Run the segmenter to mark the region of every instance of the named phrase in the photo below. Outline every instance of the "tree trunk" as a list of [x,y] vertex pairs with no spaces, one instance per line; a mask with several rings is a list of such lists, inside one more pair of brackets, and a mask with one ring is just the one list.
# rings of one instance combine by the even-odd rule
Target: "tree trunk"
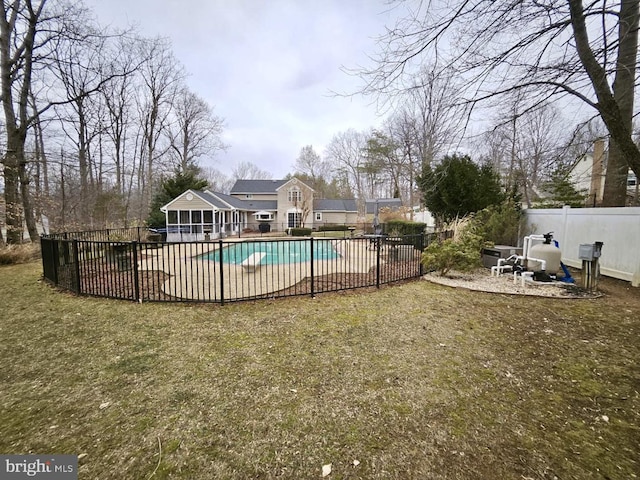
[[18,132],[11,132],[8,127],[7,135],[8,139],[7,150],[4,161],[5,202],[6,214],[6,239],[8,244],[18,244],[22,242],[23,230],[23,223],[20,198],[19,193],[19,166],[24,150],[24,142],[20,142]]
[[[637,56],[638,29],[639,17],[639,7],[637,1],[623,1],[621,5],[619,28],[620,44],[616,68],[616,74],[613,86],[613,92],[614,98],[619,107],[624,126],[631,132],[632,127],[635,79],[635,68]],[[627,180],[628,170],[630,165],[616,140],[612,138],[609,150],[603,198],[603,206],[626,206]]]
[[22,162],[19,167],[20,188],[25,222],[26,224],[30,239],[33,242],[37,240],[38,234],[36,224],[36,217],[35,217],[31,199],[31,193],[29,189],[30,179],[26,167],[26,162]]
[[[598,101],[596,107],[611,136],[612,142],[616,143],[624,162],[638,175],[640,175],[640,151],[633,141],[630,117],[629,112],[633,111],[633,99],[638,37],[639,13],[640,9],[638,0],[622,0],[619,17],[619,47],[613,91],[609,87],[607,73],[599,63],[590,47],[583,6],[581,0],[570,0],[569,4],[576,48],[582,64],[589,77]],[[620,196],[619,161],[615,156],[612,175],[616,177],[610,184],[609,188],[605,187],[605,197],[607,192],[616,191],[615,198],[606,199],[603,204],[611,206],[618,206]]]

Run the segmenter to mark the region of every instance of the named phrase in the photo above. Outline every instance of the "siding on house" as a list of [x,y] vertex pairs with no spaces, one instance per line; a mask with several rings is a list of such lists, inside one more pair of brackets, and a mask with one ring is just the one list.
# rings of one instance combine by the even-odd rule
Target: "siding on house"
[[232,193],[231,196],[238,199],[245,201],[251,201],[255,200],[258,201],[275,200],[276,197],[275,192],[270,194],[262,193],[252,193],[250,198],[247,198],[247,194],[243,193]]
[[[306,225],[311,225],[313,221],[313,190],[302,182],[294,178],[282,186],[277,192],[277,203],[278,207],[277,214],[279,221],[286,225],[288,221],[288,215],[289,211],[297,208],[302,211],[302,205],[306,202],[309,210],[308,215],[301,221]],[[300,189],[302,196],[302,200],[296,204],[296,203],[289,201],[288,195],[290,190],[295,187],[296,186]]]
[[357,223],[357,212],[333,212],[321,211],[322,217],[322,221],[315,221],[315,213],[314,216],[314,225],[317,226],[328,224],[353,224]]

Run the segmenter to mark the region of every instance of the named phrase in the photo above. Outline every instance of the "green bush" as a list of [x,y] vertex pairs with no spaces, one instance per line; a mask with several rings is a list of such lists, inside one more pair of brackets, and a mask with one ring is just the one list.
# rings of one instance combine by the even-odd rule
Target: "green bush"
[[385,233],[389,234],[393,233],[399,235],[417,235],[421,234],[425,231],[426,225],[425,223],[408,221],[406,220],[390,220],[385,223]]
[[291,228],[289,231],[291,236],[310,236],[313,229],[309,228]]
[[490,206],[476,213],[471,223],[474,232],[482,237],[484,241],[497,245],[517,245],[519,238],[524,235],[525,227],[525,219],[521,209],[520,204],[512,199],[509,199],[500,204]]
[[406,220],[389,220],[385,225],[385,234],[392,236],[398,236],[402,237],[407,236],[402,243],[409,245],[413,245],[417,250],[422,250],[424,246],[422,234],[424,233],[426,227],[426,223],[408,221]]
[[349,228],[349,226],[344,224],[332,225],[328,224],[330,225],[323,225],[318,227],[318,231],[320,232],[333,231],[347,231]]
[[474,233],[472,228],[468,228],[462,234],[458,240],[451,238],[442,241],[438,241],[431,244],[425,249],[422,258],[422,264],[429,271],[437,271],[440,275],[444,276],[452,269],[463,272],[473,270],[481,265],[481,250],[483,245],[483,241],[482,237]]

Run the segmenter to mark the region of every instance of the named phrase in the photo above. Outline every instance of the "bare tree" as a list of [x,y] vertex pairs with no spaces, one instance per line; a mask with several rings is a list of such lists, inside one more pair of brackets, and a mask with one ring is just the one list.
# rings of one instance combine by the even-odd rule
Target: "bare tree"
[[54,66],[52,70],[59,80],[63,91],[60,96],[65,102],[56,107],[61,127],[77,151],[78,169],[80,184],[80,216],[78,220],[82,224],[89,224],[93,204],[101,182],[101,168],[93,169],[91,151],[92,141],[101,129],[101,117],[102,111],[101,98],[96,95],[92,96],[104,82],[106,35],[98,30],[97,26],[92,25],[87,14],[73,18],[74,30],[79,34],[59,41],[54,51]]
[[357,197],[359,210],[364,212],[364,202],[367,198],[365,188],[363,168],[365,161],[365,149],[367,142],[367,134],[350,129],[336,134],[328,145],[325,150],[325,156],[334,166],[336,172],[339,177],[345,179],[351,190],[355,192]]
[[256,165],[250,162],[240,162],[233,170],[231,174],[232,179],[236,180],[243,179],[272,179],[272,174],[269,172],[261,169]]
[[[453,2],[422,1],[380,39],[380,51],[375,69],[360,72],[365,82],[364,93],[394,95],[406,90],[410,78],[425,60],[438,64],[440,72],[455,72],[464,82],[464,102],[473,109],[482,103],[518,89],[526,92],[526,100],[521,107],[525,111],[553,98],[571,97],[595,109],[602,119],[619,151],[622,163],[640,174],[640,151],[632,139],[631,121],[634,110],[633,100],[636,83],[639,11],[639,2],[635,0],[621,0],[616,3],[596,0],[584,6],[581,0],[569,0],[565,2],[542,2],[535,0],[460,0]],[[612,152],[615,173],[610,174],[619,180],[613,186],[619,194],[623,167],[617,168],[616,149]],[[620,196],[609,193],[607,204],[620,204]],[[600,31],[592,38],[587,27],[587,21]]]
[[[13,244],[22,242],[23,222],[23,213],[28,226],[30,236],[33,241],[37,236],[29,195],[28,181],[25,189],[26,175],[26,166],[25,145],[28,129],[33,121],[33,116],[29,113],[28,105],[34,66],[34,50],[36,45],[38,25],[42,20],[42,14],[45,4],[44,0],[35,4],[30,0],[20,1],[9,2],[3,1],[2,10],[3,15],[0,19],[0,59],[1,99],[5,118],[6,152],[3,159],[5,191],[7,242]],[[21,213],[20,202],[21,192],[24,209]]]
[[321,178],[327,181],[329,180],[331,175],[330,169],[331,169],[330,165],[321,158],[319,154],[315,152],[312,145],[307,145],[302,148],[296,160],[294,167],[295,172],[308,175],[314,181]]
[[213,114],[211,107],[202,99],[184,87],[179,92],[174,102],[173,115],[176,121],[168,129],[171,148],[177,167],[184,171],[195,165],[198,159],[205,155],[213,157],[217,151],[227,148],[222,142],[221,137],[223,126],[223,120]]
[[217,169],[212,167],[202,167],[201,169],[202,175],[208,184],[208,189],[212,191],[228,194],[233,186],[235,180]]
[[173,55],[169,43],[166,39],[157,38],[147,41],[139,40],[139,44],[142,51],[141,56],[147,58],[141,69],[142,88],[138,89],[138,114],[141,120],[142,132],[142,140],[139,144],[139,172],[138,187],[141,193],[141,219],[145,218],[153,193],[154,179],[157,163],[163,158],[170,147],[161,143],[163,138],[167,133],[167,129],[170,121],[169,116],[173,107],[173,99],[182,86],[184,72]]

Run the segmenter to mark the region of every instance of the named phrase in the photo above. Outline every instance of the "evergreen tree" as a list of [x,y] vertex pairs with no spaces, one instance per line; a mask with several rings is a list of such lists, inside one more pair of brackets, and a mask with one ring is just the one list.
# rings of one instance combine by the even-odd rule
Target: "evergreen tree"
[[176,171],[173,177],[167,178],[162,182],[159,190],[154,197],[151,204],[149,216],[147,220],[147,225],[151,227],[161,227],[165,226],[165,214],[159,209],[181,194],[190,189],[195,190],[200,190],[206,187],[208,184],[207,180],[200,178],[198,169],[194,168],[189,168],[184,171]]
[[558,168],[551,176],[550,180],[543,185],[542,190],[549,194],[550,198],[546,199],[541,206],[543,208],[559,208],[566,205],[573,207],[584,207],[587,196],[586,192],[577,190],[573,184],[569,180],[566,168]]
[[457,217],[461,217],[493,205],[500,204],[506,198],[499,181],[499,177],[490,165],[478,166],[467,156],[454,155],[445,157],[441,163],[433,169],[428,164],[424,164],[422,174],[418,180],[424,199],[424,203],[434,216],[441,221],[449,221]]

